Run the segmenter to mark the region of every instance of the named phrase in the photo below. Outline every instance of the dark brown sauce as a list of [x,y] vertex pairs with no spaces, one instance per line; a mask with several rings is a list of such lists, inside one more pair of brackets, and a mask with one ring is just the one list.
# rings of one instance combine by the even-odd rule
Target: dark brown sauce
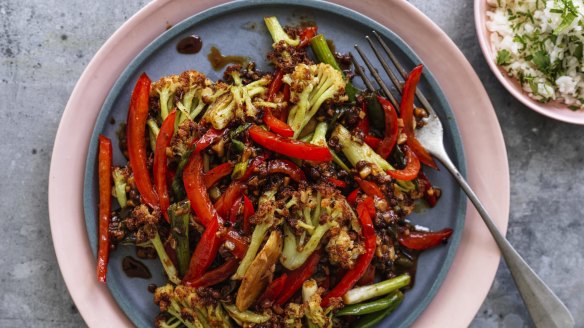
[[211,64],[214,70],[219,70],[226,66],[226,65],[231,63],[243,65],[249,60],[245,57],[241,56],[235,56],[231,55],[225,56],[221,54],[220,50],[215,47],[211,47],[211,50],[207,57]]
[[177,51],[182,54],[195,54],[199,52],[202,48],[203,43],[201,37],[197,35],[192,35],[183,38],[179,41],[176,47]]
[[153,278],[148,268],[141,262],[137,260],[130,256],[125,256],[122,261],[122,268],[124,272],[128,277],[133,278],[137,278],[148,279]]

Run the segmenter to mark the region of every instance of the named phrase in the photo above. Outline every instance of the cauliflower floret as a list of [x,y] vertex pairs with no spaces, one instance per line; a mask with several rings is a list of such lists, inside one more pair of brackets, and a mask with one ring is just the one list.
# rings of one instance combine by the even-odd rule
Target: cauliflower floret
[[340,265],[342,268],[349,269],[353,268],[358,257],[365,252],[363,245],[354,242],[350,237],[347,231],[343,229],[333,229],[328,243],[326,247],[326,250],[329,256],[330,263]]
[[324,101],[331,100],[336,103],[345,102],[348,98],[345,94],[346,83],[341,72],[335,69],[330,65],[322,63],[314,65],[300,64],[296,66],[293,72],[283,77],[283,82],[290,85],[291,95],[291,102],[296,104],[292,108],[288,117],[288,123],[295,133],[294,138],[297,138],[302,130],[310,120],[317,112]]

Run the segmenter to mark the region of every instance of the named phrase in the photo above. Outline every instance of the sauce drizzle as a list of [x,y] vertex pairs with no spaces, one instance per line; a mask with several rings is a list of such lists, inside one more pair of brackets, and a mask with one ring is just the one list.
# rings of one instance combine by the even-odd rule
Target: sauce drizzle
[[122,261],[122,268],[124,272],[128,277],[133,278],[137,278],[148,279],[153,278],[148,268],[141,262],[137,260],[130,256],[125,256]]
[[176,47],[176,49],[179,53],[184,54],[195,54],[199,52],[202,48],[203,43],[201,37],[197,35],[193,35],[182,38],[179,42]]
[[226,66],[226,65],[231,63],[243,65],[248,62],[248,58],[241,56],[235,56],[231,55],[225,56],[221,54],[220,50],[215,47],[211,47],[210,53],[207,56],[208,59],[212,66],[214,70],[219,70]]

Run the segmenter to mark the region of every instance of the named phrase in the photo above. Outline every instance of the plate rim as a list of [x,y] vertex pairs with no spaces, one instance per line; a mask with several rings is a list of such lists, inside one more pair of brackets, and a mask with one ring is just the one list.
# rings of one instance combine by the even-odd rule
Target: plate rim
[[[140,67],[161,47],[166,45],[169,41],[197,24],[221,15],[229,15],[240,10],[247,10],[263,6],[275,6],[290,5],[289,1],[284,0],[238,1],[221,4],[197,13],[174,25],[150,43],[136,56],[131,61],[119,76],[107,96],[99,112],[88,147],[88,154],[86,159],[83,189],[83,203],[85,215],[85,222],[91,247],[95,256],[97,239],[92,233],[96,228],[94,211],[95,205],[91,203],[94,183],[93,178],[95,173],[97,154],[97,138],[107,123],[113,105],[120,94],[123,87]],[[409,313],[404,321],[399,323],[399,327],[409,327],[427,307],[438,291],[447,275],[459,246],[465,221],[466,203],[466,195],[457,189],[458,198],[454,207],[456,215],[455,224],[452,228],[454,232],[449,240],[448,249],[444,260],[439,266],[438,274],[432,282],[431,287]],[[342,19],[347,19],[359,22],[378,31],[384,37],[389,39],[395,44],[414,62],[424,63],[419,57],[401,37],[388,28],[376,21],[354,10],[337,4],[313,0],[297,0],[291,5],[295,8],[317,9],[337,16]],[[442,119],[444,127],[452,134],[452,143],[455,153],[454,161],[462,175],[466,177],[466,162],[462,145],[461,135],[452,109],[441,87],[430,70],[425,68],[423,76],[430,88],[435,91],[437,97],[436,101],[445,111],[444,116],[449,119]],[[119,281],[108,278],[107,287],[122,310],[133,323],[140,327],[147,327],[152,323],[144,321],[140,315],[132,311],[133,305],[128,303],[122,294],[119,285]],[[390,316],[379,323],[383,324]]]
[[522,90],[520,85],[515,79],[508,76],[495,62],[495,57],[489,37],[491,33],[486,26],[486,13],[489,10],[487,0],[475,0],[474,5],[474,13],[475,29],[484,58],[493,74],[496,76],[499,81],[512,96],[530,109],[540,114],[562,122],[580,125],[584,125],[584,110],[576,111],[570,110],[566,105],[550,103],[546,104],[540,103],[530,97]]
[[[114,81],[107,75],[114,73],[116,77],[134,56],[129,57],[128,53],[136,54],[148,43],[165,30],[165,26],[226,0],[201,0],[194,3],[188,0],[154,0],[138,11],[111,35],[89,63],[77,82],[61,118],[54,145],[49,176],[49,215],[52,238],[59,266],[67,287],[82,316],[90,326],[132,326],[115,303],[106,288],[94,282],[94,264],[89,259],[91,255],[84,227],[80,225],[77,219],[82,213],[82,208],[68,204],[79,197],[80,184],[74,177],[84,175],[77,162],[71,162],[70,148],[79,151],[84,162],[85,155],[76,148],[85,140],[68,140],[67,129],[88,127],[85,121],[76,121],[80,110],[77,106],[93,102],[102,103],[105,95],[99,84],[90,88],[91,83],[105,80],[109,91]],[[419,10],[406,1],[398,0],[389,1],[365,0],[356,3],[349,0],[335,0],[345,6],[363,13],[373,19],[391,26],[400,23],[394,30],[413,47],[422,58],[430,58],[435,55],[435,51],[426,49],[426,44],[422,44],[409,32],[418,28],[427,35],[429,44],[439,45],[441,50],[439,54],[450,58],[453,67],[460,70],[460,78],[451,78],[446,75],[444,65],[428,59],[439,79],[450,79],[444,86],[446,96],[457,106],[463,106],[464,110],[453,108],[456,117],[469,121],[469,115],[482,118],[482,122],[471,121],[461,125],[464,147],[470,163],[476,165],[469,173],[469,182],[488,208],[492,210],[493,218],[502,232],[507,229],[510,195],[507,156],[500,126],[487,94],[472,66],[448,36],[433,22]],[[412,326],[417,327],[436,326],[438,322],[446,322],[455,327],[465,327],[471,321],[491,286],[499,263],[500,253],[474,210],[468,207],[462,241],[466,247],[457,254],[449,276],[435,299]],[[483,164],[477,150],[471,146],[485,146],[485,142],[473,137],[468,140],[471,131],[482,133],[489,136],[490,155],[495,157],[489,166]],[[143,27],[144,36],[130,37],[129,29],[142,25],[147,21],[148,25]],[[382,9],[399,12],[401,17],[390,20]],[[473,91],[472,106],[464,97],[463,91]],[[480,266],[468,259],[478,254],[483,258]],[[82,115],[95,116],[95,108],[88,106]],[[471,288],[474,294],[469,295],[466,291]],[[77,256],[81,260],[72,260],[71,256]],[[79,235],[70,233],[75,231],[82,231]],[[497,183],[497,190],[493,189],[492,184]],[[486,177],[487,172],[496,176]],[[119,45],[123,41],[126,47]],[[472,282],[467,276],[473,276]]]

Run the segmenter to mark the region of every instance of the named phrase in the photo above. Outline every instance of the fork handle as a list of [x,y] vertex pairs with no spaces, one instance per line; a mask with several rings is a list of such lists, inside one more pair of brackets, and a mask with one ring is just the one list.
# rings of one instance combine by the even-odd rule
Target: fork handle
[[477,196],[452,162],[449,157],[438,154],[433,154],[446,168],[453,176],[472,202],[488,228],[496,242],[512,275],[514,281],[527,308],[536,327],[575,327],[575,322],[571,314],[564,304],[530,267],[514,248],[500,232]]

